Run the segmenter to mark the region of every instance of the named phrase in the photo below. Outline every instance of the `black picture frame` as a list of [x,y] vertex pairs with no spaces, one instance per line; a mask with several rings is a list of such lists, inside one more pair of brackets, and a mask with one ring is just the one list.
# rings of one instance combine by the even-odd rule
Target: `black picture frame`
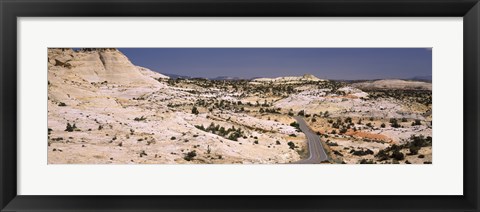
[[[0,138],[0,211],[7,211],[479,211],[479,143],[478,130],[479,92],[480,28],[480,5],[478,0],[351,0],[303,0],[293,1],[275,0],[271,1],[261,0],[144,0],[140,1],[128,0],[105,0],[93,1],[65,0],[61,1],[55,0],[0,0],[1,27],[0,76],[1,81],[0,92]],[[17,17],[63,17],[95,17],[172,16],[176,17],[183,16],[189,17],[206,16],[214,17],[229,16],[263,17],[267,16],[282,17],[344,16],[349,17],[364,16],[375,17],[463,17],[464,53],[464,103],[464,178],[464,195],[460,196],[33,196],[17,195],[17,35]]]

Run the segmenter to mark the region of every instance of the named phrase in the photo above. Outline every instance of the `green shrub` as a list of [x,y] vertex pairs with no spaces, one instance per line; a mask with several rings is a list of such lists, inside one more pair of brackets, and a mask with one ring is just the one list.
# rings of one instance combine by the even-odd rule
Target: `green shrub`
[[298,112],[298,116],[304,116],[305,114],[304,110],[302,110]]
[[411,126],[414,126],[421,125],[421,121],[418,119],[417,119],[413,122],[412,122]]
[[191,113],[192,111],[192,114],[198,115],[199,113],[198,109],[196,109],[198,108],[194,106],[194,108],[193,106]]
[[78,130],[75,124],[75,122],[72,126],[70,123],[67,123],[67,125],[65,131],[70,132],[74,132],[72,131]]
[[328,118],[330,115],[328,111],[325,111],[323,115],[324,118]]
[[347,123],[351,123],[352,122],[352,118],[351,117],[347,117],[344,122]]
[[134,118],[134,121],[142,121],[146,120],[146,117],[142,116],[140,117],[138,117]]
[[194,159],[193,158],[197,156],[196,151],[194,150],[192,151],[191,151],[185,154],[184,158],[186,161],[190,161]]
[[387,151],[382,149],[383,150],[381,150],[375,155],[376,159],[377,157],[379,161],[383,161],[388,159],[389,157]]
[[413,146],[413,145],[409,147],[409,151],[410,151],[409,155],[414,155],[418,154],[418,152],[420,149],[421,148],[417,146]]
[[201,130],[204,131],[205,131],[205,127],[202,125],[195,125],[196,128]]
[[329,146],[337,146],[339,145],[335,142],[331,142],[327,141],[326,144]]
[[398,128],[402,125],[398,124],[398,123],[397,119],[392,118],[391,120],[390,118],[391,127],[396,128]]
[[363,159],[358,163],[363,164],[374,164],[376,163],[372,160]]
[[397,160],[403,160],[404,158],[404,154],[397,150],[393,151],[393,152],[391,157]]
[[300,130],[300,126],[299,123],[295,122],[293,122],[289,125],[291,126],[299,130]]
[[360,150],[353,150],[353,149],[349,152],[353,155],[358,156],[363,156],[371,154],[373,154],[373,151],[369,149],[365,150],[366,151]]
[[287,143],[290,149],[294,149],[295,148],[295,144],[291,141],[290,141]]

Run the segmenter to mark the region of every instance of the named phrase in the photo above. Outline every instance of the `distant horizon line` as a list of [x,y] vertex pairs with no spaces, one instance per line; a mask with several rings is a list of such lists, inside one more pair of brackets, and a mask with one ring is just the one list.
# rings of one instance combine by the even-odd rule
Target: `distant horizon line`
[[384,80],[405,80],[428,81],[432,81],[432,75],[420,76],[414,76],[406,78],[397,78],[393,77],[385,78],[374,78],[352,79],[348,79],[330,78],[326,78],[315,76],[314,74],[304,73],[306,74],[293,75],[277,76],[269,77],[265,76],[247,77],[242,77],[225,75],[221,75],[213,77],[192,76],[163,72],[153,71],[164,75],[165,75],[169,77],[175,76],[177,78],[188,78],[192,79],[196,78],[213,80],[216,79],[220,80],[223,79],[227,80],[228,78],[232,78],[228,80],[252,80],[262,78],[269,78],[274,79],[272,78],[289,77],[301,77],[307,75],[311,75],[319,79],[331,80],[338,81],[363,81]]

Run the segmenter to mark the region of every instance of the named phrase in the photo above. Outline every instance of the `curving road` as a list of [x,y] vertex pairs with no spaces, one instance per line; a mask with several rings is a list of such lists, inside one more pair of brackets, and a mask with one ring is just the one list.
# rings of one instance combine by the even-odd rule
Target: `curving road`
[[304,159],[296,162],[294,163],[301,164],[317,164],[322,162],[328,160],[328,157],[321,143],[320,138],[319,136],[308,127],[305,121],[302,117],[298,116],[294,117],[299,125],[300,129],[306,136],[308,141],[309,157],[310,158]]

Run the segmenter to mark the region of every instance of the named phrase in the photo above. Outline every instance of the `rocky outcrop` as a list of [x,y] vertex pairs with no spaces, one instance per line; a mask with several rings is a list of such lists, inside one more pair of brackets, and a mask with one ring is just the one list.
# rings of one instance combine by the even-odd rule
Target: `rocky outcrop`
[[140,71],[137,66],[133,65],[127,57],[117,49],[113,48],[97,49],[99,48],[86,48],[78,51],[74,51],[71,49],[48,49],[49,72],[55,72],[57,77],[68,78],[72,75],[79,77],[90,83],[107,82],[123,85],[133,85],[154,86],[159,83],[148,75],[156,75],[149,70]]
[[138,66],[137,65],[137,69],[141,72],[140,73],[144,75],[152,78],[157,80],[160,79],[167,79],[171,78],[167,76],[151,70],[150,69]]

